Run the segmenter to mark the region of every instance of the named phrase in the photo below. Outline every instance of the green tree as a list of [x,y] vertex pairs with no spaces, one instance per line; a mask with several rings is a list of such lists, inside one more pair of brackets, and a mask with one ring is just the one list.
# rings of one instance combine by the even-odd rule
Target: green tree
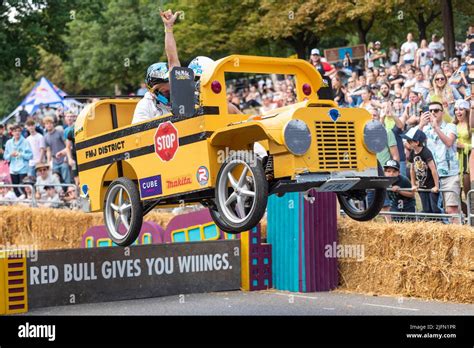
[[416,24],[419,36],[419,40],[426,39],[428,38],[427,32],[428,28],[441,14],[441,10],[439,1],[427,0],[407,1],[409,0],[399,0],[398,4],[400,7],[401,15],[406,16],[412,20]]
[[[54,1],[38,0],[30,0],[28,1],[2,1],[0,5],[0,58],[0,76],[10,76],[19,71],[27,75],[33,75],[38,66],[40,47],[64,58],[66,54],[66,45],[62,37],[68,33],[66,23],[72,20],[73,16],[72,10],[79,4],[79,0],[58,0]],[[80,6],[85,6],[82,2]]]
[[70,57],[66,64],[65,71],[68,82],[76,81],[75,92],[84,91],[92,91],[111,94],[122,91],[127,92],[133,91],[142,79],[146,66],[159,59],[162,54],[163,38],[163,32],[158,7],[150,2],[141,2],[137,0],[115,0],[109,2],[99,21],[93,17],[79,18],[70,23],[70,32],[69,41]]
[[330,30],[330,22],[325,20],[324,13],[329,0],[323,0],[319,1],[313,0],[308,1],[298,0],[261,0],[258,13],[251,17],[252,22],[249,27],[248,33],[255,39],[261,37],[269,41],[281,42],[291,47],[301,59],[306,57],[310,48],[317,46],[320,41],[322,36]]
[[224,0],[201,0],[197,1],[181,0],[174,4],[173,9],[184,11],[176,26],[175,35],[181,60],[187,62],[196,56],[203,55],[217,59],[230,54],[241,53],[259,53],[261,45],[256,45],[255,35],[250,36],[248,29],[249,23],[253,20],[258,4],[257,0],[232,1]]

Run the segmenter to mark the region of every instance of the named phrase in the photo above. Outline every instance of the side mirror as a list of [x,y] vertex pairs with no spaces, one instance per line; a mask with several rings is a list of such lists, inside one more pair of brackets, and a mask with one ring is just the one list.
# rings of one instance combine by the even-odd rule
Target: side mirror
[[170,73],[170,88],[171,86],[170,94],[172,113],[176,116],[185,117],[185,118],[194,116],[196,112],[195,105],[195,90],[194,73],[192,69],[185,67],[174,67]]

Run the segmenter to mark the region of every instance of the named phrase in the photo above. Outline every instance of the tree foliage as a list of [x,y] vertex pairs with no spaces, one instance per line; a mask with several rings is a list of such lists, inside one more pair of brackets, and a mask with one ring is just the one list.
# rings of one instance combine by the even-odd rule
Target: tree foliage
[[[40,76],[45,76],[69,93],[113,94],[118,91],[125,93],[133,92],[143,80],[146,67],[155,62],[165,60],[163,27],[159,13],[160,8],[184,11],[174,29],[181,61],[184,65],[197,55],[205,55],[215,59],[234,53],[277,56],[288,56],[296,53],[302,58],[307,56],[311,48],[317,47],[321,49],[378,40],[387,48],[390,42],[402,43],[408,31],[413,31],[417,40],[435,33],[443,34],[439,1],[427,0],[175,0],[33,0],[23,1],[5,0],[0,3],[0,87],[4,92],[0,99],[0,115],[8,114]],[[471,25],[474,9],[473,0],[452,0],[453,4],[456,40],[464,40],[467,26]]]

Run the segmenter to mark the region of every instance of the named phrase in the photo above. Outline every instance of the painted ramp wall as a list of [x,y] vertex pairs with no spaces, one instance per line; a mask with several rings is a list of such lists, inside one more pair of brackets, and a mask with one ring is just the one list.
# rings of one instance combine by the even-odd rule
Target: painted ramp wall
[[134,299],[205,292],[237,290],[241,287],[240,248],[240,240],[221,240],[217,241],[143,245],[121,248],[117,247],[40,251],[37,260],[27,259],[28,283],[28,303],[31,308]]
[[269,196],[267,218],[268,222],[267,233],[268,242],[272,245],[272,263],[273,285],[275,289],[297,292],[330,291],[338,286],[337,258],[327,254],[326,250],[337,243],[337,196],[333,193],[322,193],[312,192],[311,195],[316,198],[312,202],[305,199],[303,193],[287,193],[282,198],[275,195]]

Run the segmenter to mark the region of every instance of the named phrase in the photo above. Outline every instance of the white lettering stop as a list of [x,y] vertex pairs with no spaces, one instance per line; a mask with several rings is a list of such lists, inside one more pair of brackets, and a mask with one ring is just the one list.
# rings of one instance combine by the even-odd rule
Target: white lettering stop
[[157,149],[160,151],[164,149],[169,149],[173,147],[176,140],[176,135],[172,133],[173,134],[168,134],[160,136],[157,137],[156,142]]
[[154,143],[155,151],[160,158],[164,161],[169,161],[173,159],[179,147],[179,140],[178,131],[174,125],[169,121],[160,124],[156,131],[154,139]]

